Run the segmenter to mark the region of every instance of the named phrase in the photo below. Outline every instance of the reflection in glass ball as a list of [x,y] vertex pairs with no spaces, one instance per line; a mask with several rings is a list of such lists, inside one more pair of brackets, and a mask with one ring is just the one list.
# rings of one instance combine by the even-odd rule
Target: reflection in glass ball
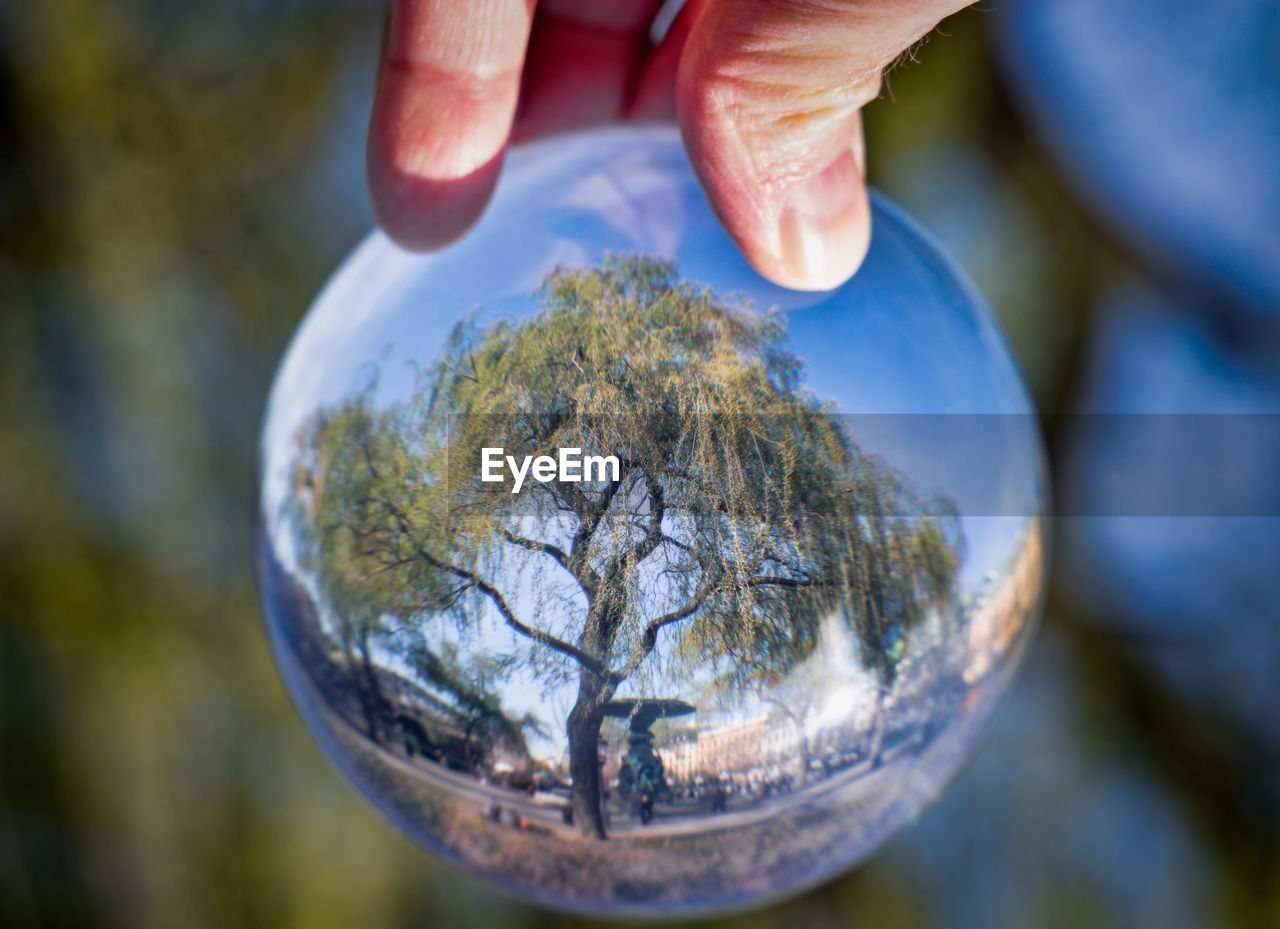
[[488,214],[464,241],[430,256],[404,254],[376,233],[353,253],[312,308],[276,377],[262,440],[260,577],[270,637],[285,681],[308,725],[349,779],[393,821],[446,860],[537,903],[591,913],[680,914],[747,905],[818,882],[859,859],[914,815],[956,769],[1005,686],[1025,642],[1041,581],[1043,481],[1037,433],[1021,383],[985,309],[944,258],[892,206],[875,201],[875,237],[865,266],[848,286],[824,295],[781,291],[754,275],[711,215],[674,131],[622,129],[564,137],[514,151]]

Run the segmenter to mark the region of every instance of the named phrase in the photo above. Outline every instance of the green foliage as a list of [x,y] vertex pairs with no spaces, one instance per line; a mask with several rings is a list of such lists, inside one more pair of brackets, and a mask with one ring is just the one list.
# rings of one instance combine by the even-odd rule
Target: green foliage
[[419,636],[413,636],[401,651],[416,675],[424,684],[445,694],[454,703],[460,728],[483,743],[505,742],[527,755],[525,737],[526,731],[545,735],[545,729],[534,713],[528,712],[514,720],[503,709],[500,693],[491,684],[502,675],[508,662],[499,657],[481,655],[468,660],[463,657],[455,644],[449,643],[439,651],[433,649]]
[[[622,681],[647,673],[651,682],[680,669],[728,688],[775,679],[814,649],[823,617],[837,611],[853,625],[864,661],[889,681],[909,627],[948,597],[959,557],[954,519],[922,516],[923,505],[884,463],[861,452],[842,428],[837,412],[801,386],[801,362],[787,350],[783,318],[730,305],[678,277],[672,263],[634,256],[608,259],[600,269],[556,270],[542,287],[543,312],[523,322],[463,320],[411,399],[377,411],[367,393],[317,417],[300,433],[296,498],[305,560],[330,599],[370,624],[385,613],[411,625],[451,620],[462,634],[497,616],[530,645],[524,657],[551,678],[586,670],[599,679],[604,701]],[[526,483],[521,493],[481,479],[481,450],[490,446],[521,459],[571,447],[621,460],[618,481]]]

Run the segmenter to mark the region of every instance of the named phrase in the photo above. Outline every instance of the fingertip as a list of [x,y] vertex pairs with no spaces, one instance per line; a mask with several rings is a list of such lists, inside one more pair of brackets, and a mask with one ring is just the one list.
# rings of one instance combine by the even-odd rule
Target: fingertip
[[793,290],[828,291],[847,282],[861,265],[870,247],[871,215],[863,165],[860,125],[855,122],[851,139],[825,164],[792,162],[784,175],[758,170],[759,160],[742,156],[734,135],[686,131],[686,145],[714,212],[750,264],[766,279]]
[[368,132],[366,154],[368,191],[375,218],[392,239],[413,251],[435,249],[455,241],[480,217],[494,189],[512,124],[533,3],[529,0],[399,0],[391,5]]
[[[854,88],[795,67],[796,58],[785,34],[773,38],[781,47],[765,55],[752,41],[727,36],[725,23],[705,17],[696,23],[677,78],[677,109],[689,156],[714,211],[751,265],[765,278],[787,288],[808,291],[832,290],[846,282],[861,264],[870,246],[870,211],[865,183],[864,152],[859,106],[875,95],[879,72],[870,73]],[[723,7],[709,7],[710,13],[726,13]]]
[[404,152],[387,145],[383,138],[371,131],[367,147],[367,186],[375,221],[390,238],[403,248],[413,251],[430,251],[450,244],[462,236],[482,215],[496,185],[503,158],[503,149],[499,150],[486,161],[462,175],[440,177],[428,170],[423,170]]
[[836,288],[851,278],[863,261],[869,248],[871,231],[870,212],[866,189],[853,152],[847,151],[825,169],[799,182],[787,193],[778,217],[776,265],[766,276],[778,283],[797,290],[822,291]]
[[854,192],[854,203],[838,212],[819,205],[807,194],[796,197],[796,203],[782,208],[774,235],[766,234],[754,239],[748,234],[737,239],[745,257],[762,276],[780,286],[799,291],[828,291],[838,288],[852,278],[864,261],[870,247],[871,223],[869,206],[864,189]]
[[883,68],[946,15],[964,4],[962,0],[895,0],[885,3],[774,3],[767,0],[712,0],[692,22],[677,74],[675,103],[689,155],[716,214],[753,266],[769,280],[799,290],[827,290],[846,282],[862,263],[870,246],[871,222],[863,165],[860,108],[878,95]]

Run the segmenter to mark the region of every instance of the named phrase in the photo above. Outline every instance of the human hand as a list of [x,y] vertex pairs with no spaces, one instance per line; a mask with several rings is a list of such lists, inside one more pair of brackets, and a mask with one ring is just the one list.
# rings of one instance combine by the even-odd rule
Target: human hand
[[368,183],[376,219],[392,238],[408,248],[428,250],[454,241],[476,221],[492,193],[507,141],[616,120],[679,120],[689,158],[722,224],[758,272],[780,285],[807,290],[831,289],[851,277],[867,251],[870,232],[860,108],[878,95],[884,67],[967,0],[690,0],[658,45],[649,40],[650,25],[663,0],[539,0],[512,0],[393,0],[368,135]]

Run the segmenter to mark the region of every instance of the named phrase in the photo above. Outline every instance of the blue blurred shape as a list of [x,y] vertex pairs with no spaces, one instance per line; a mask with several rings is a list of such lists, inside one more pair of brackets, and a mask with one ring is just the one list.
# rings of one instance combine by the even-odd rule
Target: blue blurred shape
[[[1086,428],[1068,437],[1067,453],[1059,474],[1062,512],[1099,515],[1066,517],[1060,522],[1064,584],[1090,612],[1095,623],[1132,638],[1141,661],[1190,705],[1222,715],[1273,748],[1280,747],[1280,677],[1276,673],[1280,648],[1280,520],[1269,507],[1252,515],[1220,511],[1206,515],[1139,515],[1116,495],[1138,484],[1179,486],[1187,494],[1219,499],[1210,474],[1202,485],[1185,478],[1190,459],[1235,463],[1216,480],[1235,483],[1242,498],[1271,499],[1280,473],[1280,450],[1273,441],[1234,442],[1211,448],[1185,441],[1141,444],[1141,433]],[[1245,356],[1242,346],[1230,346],[1204,324],[1204,315],[1136,284],[1118,290],[1103,301],[1101,326],[1095,331],[1079,407],[1088,414],[1121,414],[1175,424],[1182,413],[1229,424],[1280,414],[1280,372],[1265,350]],[[1184,439],[1202,433],[1174,429]],[[1077,417],[1072,422],[1091,423],[1095,417]]]
[[1106,221],[1169,271],[1200,283],[1237,306],[1280,313],[1280,2],[1272,0],[1194,0],[1173,5],[1140,0],[1023,0],[1009,5],[998,20],[997,45],[1015,97],[1044,136],[1068,175]]

